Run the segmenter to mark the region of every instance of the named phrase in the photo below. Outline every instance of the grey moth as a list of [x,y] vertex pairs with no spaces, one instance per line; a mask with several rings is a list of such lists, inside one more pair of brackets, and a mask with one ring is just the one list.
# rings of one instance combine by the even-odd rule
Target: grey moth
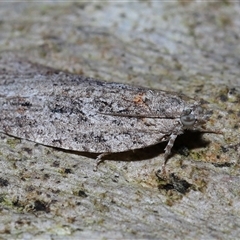
[[185,129],[197,130],[207,121],[207,115],[200,102],[181,94],[133,86],[125,84],[104,82],[89,77],[85,77],[56,70],[36,64],[30,62],[12,55],[2,54],[0,61],[0,131],[13,136],[49,146],[83,152],[98,153],[97,164],[101,162],[104,156],[110,153],[122,152],[142,148],[166,141],[167,143],[164,156],[165,163],[177,136],[184,133]]

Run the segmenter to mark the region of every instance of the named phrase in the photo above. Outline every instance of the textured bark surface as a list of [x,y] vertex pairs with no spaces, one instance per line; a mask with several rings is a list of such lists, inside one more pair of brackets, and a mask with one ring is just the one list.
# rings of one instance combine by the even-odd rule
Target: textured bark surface
[[169,177],[156,176],[156,171],[163,162],[164,143],[138,151],[114,155],[111,161],[107,161],[100,165],[97,172],[93,172],[96,156],[91,154],[81,154],[39,145],[35,143],[0,134],[0,233],[2,238],[13,239],[41,238],[48,239],[110,238],[187,239],[237,239],[240,233],[239,203],[240,199],[240,173],[239,169],[240,141],[239,137],[240,99],[240,86],[239,77],[240,51],[239,44],[240,8],[238,4],[228,1],[209,3],[205,2],[199,3],[179,1],[178,2],[86,3],[0,3],[0,52],[11,52],[37,63],[78,74],[113,82],[121,82],[151,88],[179,92],[208,102],[208,109],[214,111],[206,128],[221,130],[223,134],[202,134],[189,132],[177,138],[170,161],[167,166]]

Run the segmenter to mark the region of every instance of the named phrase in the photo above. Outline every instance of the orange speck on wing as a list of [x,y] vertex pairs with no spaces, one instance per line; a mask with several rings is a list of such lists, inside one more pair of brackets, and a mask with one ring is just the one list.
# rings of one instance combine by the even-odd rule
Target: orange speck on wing
[[143,93],[138,93],[138,94],[134,96],[133,101],[135,104],[140,104],[140,105],[144,104],[144,99],[143,98],[145,94]]

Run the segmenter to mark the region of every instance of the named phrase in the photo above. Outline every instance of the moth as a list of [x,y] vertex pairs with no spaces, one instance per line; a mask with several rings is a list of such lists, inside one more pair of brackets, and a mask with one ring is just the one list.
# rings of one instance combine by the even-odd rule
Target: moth
[[166,141],[167,143],[165,150],[164,157],[166,163],[177,135],[183,134],[185,129],[197,130],[206,122],[208,117],[200,102],[177,93],[150,89],[118,83],[112,83],[101,81],[88,77],[71,74],[33,63],[9,54],[2,54],[0,61],[0,131],[9,135],[28,140],[45,145],[70,150],[83,152],[98,153],[97,164],[101,162],[105,156],[111,153],[122,152],[142,148]]

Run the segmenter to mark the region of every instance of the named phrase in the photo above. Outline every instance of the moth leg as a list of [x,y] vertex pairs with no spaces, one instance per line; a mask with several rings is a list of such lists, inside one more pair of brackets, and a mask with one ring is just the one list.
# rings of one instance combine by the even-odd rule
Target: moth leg
[[165,167],[167,163],[169,155],[171,154],[171,150],[178,135],[174,134],[171,134],[168,142],[167,145],[164,150],[165,151],[164,156],[164,162],[162,166],[162,171],[165,172]]
[[108,155],[110,154],[106,152],[104,153],[99,154],[97,158],[96,159],[96,163],[93,170],[96,171],[97,171],[98,165],[105,160],[103,158]]

